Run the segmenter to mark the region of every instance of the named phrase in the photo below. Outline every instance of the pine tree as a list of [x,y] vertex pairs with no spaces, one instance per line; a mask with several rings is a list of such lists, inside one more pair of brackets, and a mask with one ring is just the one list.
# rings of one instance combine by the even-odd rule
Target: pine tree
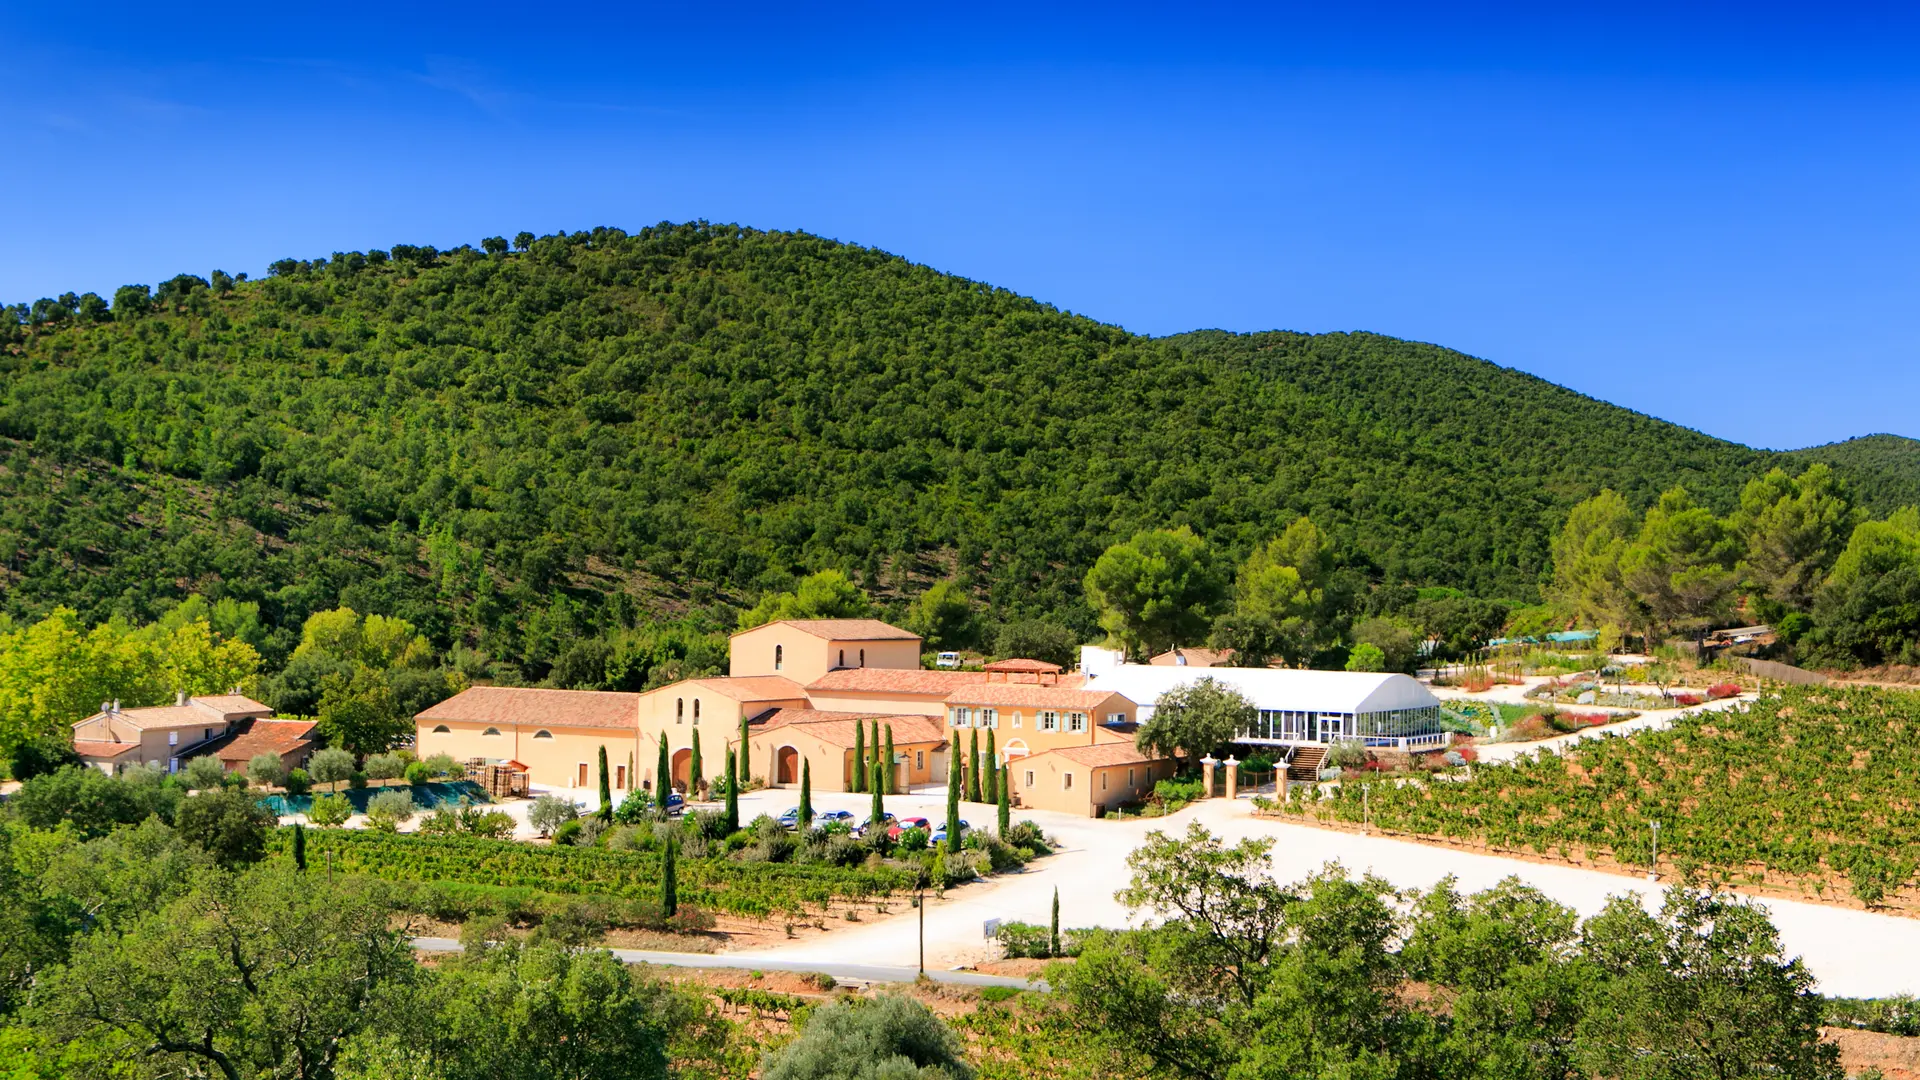
[[856,793],[863,792],[868,763],[865,747],[865,724],[855,720],[854,768],[851,780],[851,790]]
[[670,766],[670,753],[667,735],[663,730],[660,736],[658,759],[654,785],[657,807],[662,816],[666,813],[668,796],[671,791]]
[[739,816],[738,795],[740,786],[736,769],[736,755],[730,747],[726,755],[726,772],[724,781],[726,788],[726,804],[725,808],[728,833],[738,831],[740,827]]
[[612,821],[613,807],[607,749],[602,744],[598,751],[598,761],[599,775],[598,779],[600,807],[598,815],[603,822]]
[[870,786],[871,790],[871,802],[869,822],[871,828],[885,830],[883,825],[885,809],[883,799],[884,785],[881,781],[881,764],[877,759],[873,764],[873,782]]
[[1060,954],[1059,907],[1059,896],[1058,887],[1056,886],[1053,894],[1049,942],[1049,956],[1057,958]]
[[688,795],[690,800],[697,797],[697,793],[704,781],[704,775],[700,743],[699,733],[696,729],[692,734],[688,787]]
[[953,736],[953,742],[950,764],[947,798],[946,847],[948,852],[958,852],[960,848],[959,821],[959,802],[962,784],[959,734],[956,730]]
[[886,729],[885,738],[885,747],[884,792],[889,795],[896,794],[894,773],[895,751],[892,725],[888,724]]
[[1010,827],[1010,766],[1004,766],[998,772],[997,793],[997,825],[1000,836],[1005,839]]
[[662,860],[662,876],[660,890],[660,902],[661,912],[664,917],[671,917],[677,913],[677,838],[669,834]]
[[969,747],[969,762],[967,780],[967,800],[976,803],[982,801],[980,775],[981,764],[979,748],[978,730],[970,732]]
[[740,788],[744,790],[749,784],[751,779],[750,771],[749,742],[750,733],[747,718],[743,713],[740,725],[739,740],[739,753],[737,774]]
[[985,772],[983,779],[983,802],[998,803],[998,786],[999,768],[997,764],[995,745],[995,731],[989,727],[986,737],[986,743],[982,765]]
[[797,816],[798,831],[805,832],[810,829],[814,814],[811,801],[810,778],[810,760],[803,759],[801,783]]
[[292,859],[296,870],[305,872],[307,866],[305,833],[302,825],[296,822],[293,826],[292,845]]

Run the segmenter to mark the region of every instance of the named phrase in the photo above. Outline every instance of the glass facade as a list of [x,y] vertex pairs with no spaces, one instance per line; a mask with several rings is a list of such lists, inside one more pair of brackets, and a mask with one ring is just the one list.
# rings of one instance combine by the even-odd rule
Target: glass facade
[[1252,727],[1241,733],[1240,742],[1329,742],[1350,740],[1369,745],[1397,745],[1405,741],[1438,741],[1444,732],[1437,706],[1410,709],[1349,714],[1345,713],[1275,710],[1260,710]]

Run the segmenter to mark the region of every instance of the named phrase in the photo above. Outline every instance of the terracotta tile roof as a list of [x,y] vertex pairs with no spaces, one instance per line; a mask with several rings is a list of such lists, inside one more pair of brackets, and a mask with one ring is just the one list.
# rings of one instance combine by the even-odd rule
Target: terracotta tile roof
[[283,756],[314,742],[315,721],[251,719],[243,722],[246,726],[211,752],[223,761],[249,761],[255,754],[270,753]]
[[637,728],[640,695],[634,693],[475,686],[416,714],[417,721],[457,721],[525,726],[555,726],[609,728]]
[[687,680],[688,684],[741,701],[806,700],[805,689],[798,683],[783,676],[744,676]]
[[1060,665],[1035,659],[1021,658],[1009,658],[984,665],[983,671],[997,673],[1057,674],[1064,670]]
[[[765,625],[782,625],[794,628],[814,636],[832,640],[919,640],[919,635],[875,619],[814,619],[810,620],[779,620]],[[735,633],[735,637],[761,628],[754,627]]]
[[988,675],[984,672],[939,671],[920,669],[844,668],[830,671],[806,686],[809,691],[910,694],[942,697],[960,688],[988,682]]
[[754,732],[796,728],[831,745],[850,748],[856,744],[855,725],[863,727],[870,733],[874,722],[878,720],[883,736],[887,728],[892,727],[895,746],[943,743],[946,737],[940,724],[932,718],[915,715],[889,715],[803,709],[780,709],[769,715],[762,724],[753,725]]
[[86,740],[74,740],[73,745],[76,752],[83,757],[92,758],[109,758],[116,757],[129,751],[138,749],[140,743],[132,742],[113,742]]
[[[271,707],[243,695],[220,695],[191,698],[184,704],[119,709],[114,718],[139,730],[157,730],[203,726],[215,723],[225,723],[246,714],[271,715]],[[98,712],[79,723],[87,723],[98,719],[107,714]]]
[[1050,754],[1055,754],[1079,764],[1094,767],[1140,764],[1164,760],[1139,750],[1131,741],[1121,742],[1101,742],[1094,745],[1059,748],[1030,756],[1028,760]]
[[946,697],[947,704],[1062,709],[1084,711],[1096,709],[1118,695],[1115,691],[1087,690],[1065,686],[1050,686],[1027,683],[987,683],[955,690]]

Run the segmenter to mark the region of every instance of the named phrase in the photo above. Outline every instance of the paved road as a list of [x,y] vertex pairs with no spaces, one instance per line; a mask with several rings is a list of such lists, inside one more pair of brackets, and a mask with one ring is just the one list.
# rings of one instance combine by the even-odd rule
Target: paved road
[[[663,952],[615,948],[610,950],[623,963],[693,968],[767,970],[804,973],[823,972],[841,983],[902,983],[915,981],[919,973],[916,968],[758,958],[750,958],[744,954],[710,954]],[[927,977],[935,981],[966,986],[1001,986],[1022,989],[1048,989],[1044,981],[1030,983],[1024,979],[988,975],[966,971],[928,970]],[[413,946],[420,951],[439,953],[459,952],[462,948],[457,940],[437,937],[417,937],[412,939]]]

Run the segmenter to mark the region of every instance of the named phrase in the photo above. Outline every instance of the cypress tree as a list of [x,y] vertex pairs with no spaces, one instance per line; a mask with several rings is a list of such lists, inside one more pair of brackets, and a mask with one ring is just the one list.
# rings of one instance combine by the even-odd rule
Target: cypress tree
[[998,769],[997,797],[997,825],[999,834],[1004,839],[1009,831],[1010,821],[1010,765]]
[[871,827],[880,828],[884,818],[884,806],[883,799],[884,785],[881,781],[881,764],[877,759],[873,764],[874,782],[871,786],[871,796],[870,819]]
[[1060,954],[1059,909],[1059,894],[1057,885],[1053,893],[1049,942],[1049,956],[1057,958]]
[[297,822],[293,825],[292,846],[292,859],[296,869],[303,872],[307,869],[305,833],[303,826]]
[[671,917],[677,913],[677,837],[669,835],[662,860],[662,876],[660,890],[660,902],[661,912],[664,917]]
[[602,744],[598,751],[598,762],[599,774],[598,781],[600,806],[598,815],[603,822],[611,822],[613,810],[607,748]]
[[657,809],[664,815],[667,807],[667,797],[671,790],[669,745],[666,733],[663,731],[660,736],[658,759],[654,784]]
[[967,800],[976,803],[982,801],[980,776],[981,764],[978,733],[977,729],[970,733],[969,746],[969,770],[967,778]]
[[962,786],[959,735],[957,731],[953,734],[953,743],[950,764],[947,799],[946,848],[948,852],[956,852],[960,851],[959,818],[959,800]]
[[803,759],[801,783],[797,817],[798,830],[804,832],[810,829],[814,814],[811,802],[810,779],[810,760]]
[[689,799],[695,798],[699,788],[704,781],[704,775],[699,734],[696,729],[691,735],[691,750],[689,776]]
[[726,774],[724,782],[726,786],[726,821],[729,834],[740,829],[739,819],[738,794],[740,786],[737,776],[735,754],[731,747],[726,753]]
[[740,788],[744,790],[750,782],[749,729],[747,717],[743,713],[740,724],[738,769],[737,773]]
[[983,780],[983,794],[985,802],[994,803],[999,802],[998,787],[999,771],[995,746],[995,732],[990,727],[987,731],[983,766],[985,773]]
[[854,754],[854,767],[851,779],[851,790],[856,793],[863,792],[868,763],[865,747],[865,725],[856,719]]
[[892,724],[887,724],[885,736],[885,749],[884,792],[889,795],[896,794],[895,787],[894,766],[895,754]]

